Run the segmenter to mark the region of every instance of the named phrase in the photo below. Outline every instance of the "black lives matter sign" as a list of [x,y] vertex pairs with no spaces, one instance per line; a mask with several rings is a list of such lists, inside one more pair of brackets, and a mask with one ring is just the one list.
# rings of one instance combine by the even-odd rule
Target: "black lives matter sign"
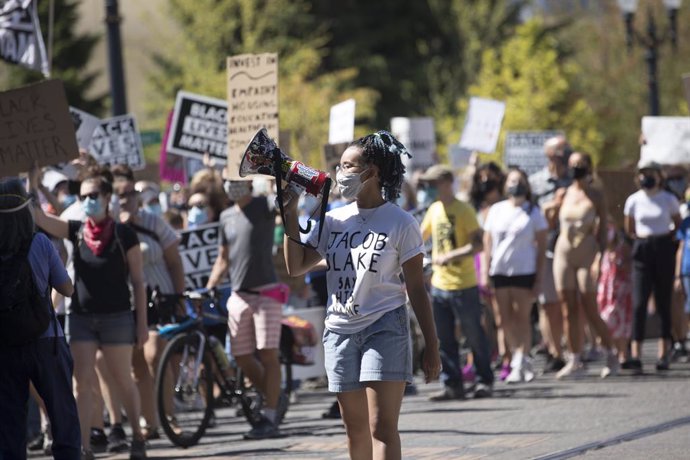
[[127,164],[134,170],[141,170],[145,168],[145,163],[142,143],[134,115],[123,115],[102,120],[93,132],[89,146],[89,152],[99,164],[113,165],[118,164]]
[[211,271],[219,252],[221,228],[219,224],[209,224],[194,229],[181,232],[181,240],[179,246],[179,251],[182,259],[185,278],[185,285],[186,289],[191,290],[200,289],[205,287],[208,281]]
[[167,146],[167,152],[187,157],[202,159],[206,152],[218,163],[225,164],[227,152],[227,105],[226,101],[187,92],[180,91],[177,95]]
[[558,135],[562,135],[563,131],[519,131],[517,132],[509,132],[506,134],[504,154],[504,164],[518,166],[529,175],[534,173],[544,168],[547,164],[547,159],[544,152],[544,143],[550,138]]

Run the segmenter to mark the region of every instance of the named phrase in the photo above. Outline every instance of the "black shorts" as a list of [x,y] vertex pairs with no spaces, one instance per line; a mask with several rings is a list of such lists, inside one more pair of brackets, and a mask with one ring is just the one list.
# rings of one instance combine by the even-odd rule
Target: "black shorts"
[[531,289],[535,286],[536,277],[535,273],[528,275],[521,275],[513,276],[495,275],[490,277],[491,286],[496,289],[501,288],[518,288]]

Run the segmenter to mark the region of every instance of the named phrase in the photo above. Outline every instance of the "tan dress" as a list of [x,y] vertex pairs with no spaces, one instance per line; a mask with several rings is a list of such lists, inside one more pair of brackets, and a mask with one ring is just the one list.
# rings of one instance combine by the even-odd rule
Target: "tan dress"
[[599,249],[597,239],[595,235],[597,223],[597,210],[590,199],[582,199],[575,201],[569,202],[561,207],[559,215],[560,227],[560,233],[554,251],[554,276],[556,288],[559,291],[579,289],[583,292],[596,292],[597,288],[595,281],[590,274],[590,270]]

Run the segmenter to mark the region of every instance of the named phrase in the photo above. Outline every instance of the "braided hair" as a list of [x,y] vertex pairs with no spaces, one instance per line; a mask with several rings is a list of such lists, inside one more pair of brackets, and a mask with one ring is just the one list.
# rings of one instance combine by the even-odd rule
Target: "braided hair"
[[384,199],[390,202],[395,202],[399,196],[404,179],[405,167],[400,156],[404,154],[411,158],[411,156],[404,145],[400,142],[391,134],[383,129],[374,133],[368,135],[354,141],[350,145],[361,149],[363,159],[366,164],[372,164],[377,166],[380,172],[380,184],[383,191]]

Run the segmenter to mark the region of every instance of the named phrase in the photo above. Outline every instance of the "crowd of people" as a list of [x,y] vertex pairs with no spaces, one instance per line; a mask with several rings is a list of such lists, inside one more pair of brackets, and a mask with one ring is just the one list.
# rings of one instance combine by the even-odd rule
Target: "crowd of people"
[[[0,380],[0,458],[24,458],[27,441],[25,403],[30,393],[41,409],[41,432],[28,446],[65,459],[94,458],[94,453],[130,451],[131,459],[146,458],[146,440],[160,438],[153,382],[164,343],[156,327],[171,320],[164,313],[184,308],[179,297],[186,287],[179,249],[181,231],[217,222],[221,227],[220,248],[206,287],[217,287],[227,278],[232,288],[227,304],[228,322],[208,324],[208,331],[224,344],[227,336],[234,359],[263,396],[262,419],[245,436],[248,440],[276,437],[288,403],[280,391],[279,347],[284,288],[276,267],[276,253],[283,254],[288,275],[305,276],[316,303],[327,308],[324,348],[329,390],[337,394],[336,412],[343,415],[351,456],[372,452],[377,459],[400,451],[397,420],[406,386],[413,382],[412,323],[418,326],[426,344],[420,367],[429,382],[440,376],[443,388],[429,398],[434,401],[492,397],[495,379],[511,384],[531,381],[551,372],[557,379],[578,378],[587,373],[587,362],[599,355],[604,361],[601,378],[609,378],[622,370],[642,374],[642,349],[649,312],[656,312],[660,321],[656,372],[666,371],[674,360],[687,359],[686,342],[690,313],[690,222],[688,174],[685,168],[641,161],[635,175],[639,189],[623,203],[609,203],[589,154],[573,151],[564,136],[553,137],[544,144],[547,167],[529,176],[518,166],[475,162],[460,176],[444,164],[406,173],[402,160],[407,151],[390,133],[380,131],[353,142],[340,159],[322,231],[317,223],[308,236],[299,238],[305,221],[316,216],[319,200],[287,190],[283,214],[277,209],[271,181],[240,178],[208,162],[186,185],[174,184],[166,191],[156,182],[137,181],[129,166],[100,166],[84,151],[74,163],[78,176],[71,178],[54,169],[33,168],[25,179],[5,178],[0,181],[0,274],[3,291],[21,285],[22,271],[4,269],[27,259],[36,289],[51,312],[40,332],[19,344],[0,343],[0,351],[14,378]],[[611,214],[612,204],[624,207],[624,218],[618,222]],[[536,370],[534,353],[546,354],[545,367]],[[124,414],[133,434],[129,441],[122,427]],[[159,308],[147,308],[155,289]]]

